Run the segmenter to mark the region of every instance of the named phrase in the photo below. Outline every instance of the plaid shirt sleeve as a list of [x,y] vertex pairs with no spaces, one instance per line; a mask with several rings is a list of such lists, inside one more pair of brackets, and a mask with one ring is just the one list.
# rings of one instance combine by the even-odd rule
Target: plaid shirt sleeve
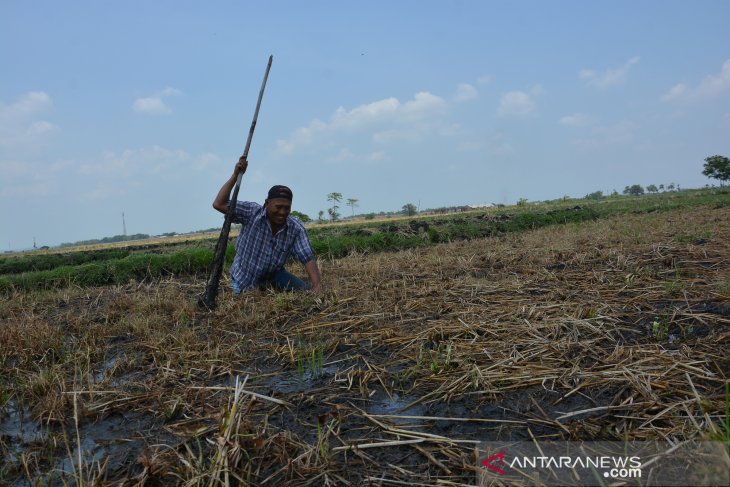
[[305,264],[314,258],[314,254],[310,244],[307,232],[302,223],[295,219],[291,219],[294,221],[295,235],[291,252],[292,256],[299,262]]
[[233,210],[232,222],[244,224],[248,223],[251,218],[254,214],[256,210],[261,207],[257,203],[242,201],[237,201],[235,206]]

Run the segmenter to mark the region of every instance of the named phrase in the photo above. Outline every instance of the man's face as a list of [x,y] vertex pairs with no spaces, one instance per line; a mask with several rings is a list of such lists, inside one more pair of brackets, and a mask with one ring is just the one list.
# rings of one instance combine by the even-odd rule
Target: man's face
[[278,226],[282,226],[285,222],[291,211],[291,201],[284,198],[277,198],[273,199],[266,199],[264,206],[267,211],[267,216],[271,223]]

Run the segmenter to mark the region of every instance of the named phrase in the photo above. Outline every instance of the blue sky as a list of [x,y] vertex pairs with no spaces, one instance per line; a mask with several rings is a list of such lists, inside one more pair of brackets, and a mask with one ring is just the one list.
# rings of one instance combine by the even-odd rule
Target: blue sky
[[358,213],[397,210],[409,202],[428,208],[450,205],[577,197],[596,190],[607,192],[632,184],[678,183],[681,187],[699,187],[712,182],[700,174],[705,156],[730,152],[730,1],[497,2],[485,1],[254,2],[228,1],[33,2],[1,0],[0,9],[0,248],[4,250],[59,243],[121,234],[124,211],[128,233],[182,232],[221,225],[222,218],[210,205],[243,149],[268,56],[275,56],[241,191],[242,198],[262,202],[271,184],[288,184],[294,191],[294,208],[313,216],[327,208],[326,194],[335,191],[359,200]]

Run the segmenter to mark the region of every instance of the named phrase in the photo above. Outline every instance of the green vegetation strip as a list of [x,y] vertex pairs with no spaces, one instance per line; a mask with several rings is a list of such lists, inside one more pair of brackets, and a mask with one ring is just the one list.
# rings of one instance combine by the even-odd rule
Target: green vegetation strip
[[[309,233],[314,251],[321,258],[339,258],[354,252],[393,251],[451,241],[487,237],[506,233],[529,230],[557,224],[575,223],[624,214],[666,211],[700,206],[719,207],[730,206],[730,190],[723,188],[707,190],[692,190],[633,198],[627,197],[605,198],[601,200],[559,200],[545,203],[423,218],[311,227]],[[169,275],[193,275],[207,272],[213,253],[212,244],[208,247],[183,248],[169,254],[131,253],[126,249],[114,249],[58,254],[47,254],[0,259],[0,293],[8,294],[14,291],[60,288],[73,285],[82,287],[126,283],[130,281]],[[226,266],[230,265],[235,251],[233,245],[228,245]]]
[[[7,294],[15,290],[35,290],[61,288],[72,286],[85,287],[126,283],[132,280],[140,280],[170,275],[191,275],[207,272],[212,260],[212,250],[205,248],[192,248],[172,254],[133,254],[121,259],[116,259],[98,262],[92,262],[79,265],[66,265],[47,270],[0,276],[0,293]],[[234,249],[230,246],[227,253],[228,262],[232,260]]]
[[28,272],[49,270],[63,266],[75,266],[91,262],[121,259],[130,255],[130,251],[125,249],[105,249],[100,250],[59,254],[42,254],[14,257],[8,257],[0,260],[0,275],[13,274]]
[[342,257],[352,252],[389,251],[425,246],[437,243],[486,237],[505,233],[529,230],[551,225],[585,221],[597,218],[597,212],[590,208],[577,207],[573,208],[543,212],[528,212],[512,215],[502,215],[490,216],[485,214],[474,217],[413,220],[405,222],[403,228],[391,223],[381,224],[377,227],[373,226],[341,226],[338,234],[330,228],[325,231],[310,230],[311,241],[315,253],[320,256],[335,258]]

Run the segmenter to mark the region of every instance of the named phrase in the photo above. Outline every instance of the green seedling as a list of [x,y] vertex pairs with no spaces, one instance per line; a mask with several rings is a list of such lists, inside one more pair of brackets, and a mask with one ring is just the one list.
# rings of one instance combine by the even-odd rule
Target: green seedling
[[444,349],[441,344],[439,346],[435,354],[432,350],[431,357],[431,362],[429,366],[430,370],[435,374],[449,370],[451,363],[453,344],[453,340],[450,340]]
[[317,438],[318,452],[321,460],[325,460],[328,456],[329,450],[328,434],[330,429],[329,424],[325,424],[323,425],[321,421],[318,421],[317,426]]
[[296,356],[296,367],[298,375],[302,378],[308,370],[313,378],[320,377],[324,371],[324,351],[322,346],[320,344],[307,346],[300,340],[298,344]]
[[666,317],[659,318],[655,317],[652,323],[652,333],[655,338],[659,340],[665,340],[668,336],[669,323]]

